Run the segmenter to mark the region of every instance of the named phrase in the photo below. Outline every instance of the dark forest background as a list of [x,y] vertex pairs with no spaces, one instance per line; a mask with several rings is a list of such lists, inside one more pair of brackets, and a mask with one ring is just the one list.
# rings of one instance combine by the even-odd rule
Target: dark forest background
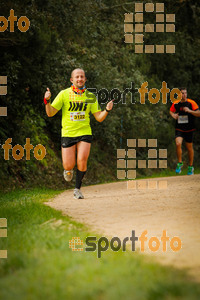
[[[62,168],[60,148],[61,122],[61,112],[51,119],[46,116],[43,100],[44,92],[48,86],[51,90],[53,99],[59,91],[70,86],[70,73],[75,68],[80,67],[85,70],[87,78],[87,87],[100,89],[105,88],[111,91],[114,87],[121,91],[131,87],[131,82],[135,82],[135,87],[139,88],[143,82],[148,81],[148,89],[155,88],[160,90],[163,80],[167,82],[169,88],[184,86],[188,87],[188,98],[195,100],[200,106],[200,6],[198,0],[183,0],[147,1],[155,3],[165,3],[165,13],[176,13],[176,33],[169,33],[145,34],[145,44],[176,44],[176,54],[134,54],[134,44],[124,44],[124,13],[134,12],[134,4],[138,1],[106,0],[92,0],[80,1],[58,0],[21,0],[10,1],[1,1],[0,8],[0,15],[8,18],[10,9],[14,9],[16,17],[27,16],[31,22],[30,29],[24,33],[19,32],[15,21],[15,32],[6,31],[0,33],[0,76],[8,76],[8,94],[0,97],[0,106],[8,106],[8,117],[0,117],[0,145],[4,144],[6,138],[12,138],[12,146],[19,144],[24,146],[28,137],[34,146],[41,144],[46,147],[47,153],[45,159],[37,162],[32,153],[30,162],[23,159],[15,161],[10,150],[10,160],[5,162],[2,146],[0,146],[0,188],[10,188],[43,185],[61,188],[66,186],[62,173]],[[175,168],[176,160],[174,137],[174,121],[169,114],[171,103],[169,98],[166,106],[160,102],[154,106],[146,99],[146,105],[140,104],[138,93],[136,93],[136,103],[132,105],[130,93],[127,97],[126,104],[119,103],[114,105],[114,109],[103,123],[97,123],[92,115],[91,122],[94,138],[85,184],[92,184],[116,180],[116,150],[125,147],[127,138],[157,138],[159,148],[168,148],[168,170]],[[194,141],[195,153],[195,168],[200,165],[200,119],[196,119],[197,130]],[[155,23],[155,13],[145,15],[144,19]],[[153,170],[141,170],[140,175],[151,175]],[[146,158],[146,151],[139,151],[138,157]],[[182,159],[187,162],[186,150]],[[106,104],[101,104],[103,110]]]

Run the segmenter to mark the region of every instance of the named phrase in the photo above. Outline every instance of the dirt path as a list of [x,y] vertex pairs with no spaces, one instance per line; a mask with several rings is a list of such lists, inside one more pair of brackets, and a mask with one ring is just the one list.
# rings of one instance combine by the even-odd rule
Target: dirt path
[[[122,241],[126,236],[130,237],[133,229],[138,237],[144,230],[148,231],[147,235],[148,239],[145,243],[145,250],[144,254],[149,254],[155,256],[162,264],[170,264],[178,268],[186,267],[189,271],[196,279],[200,280],[200,175],[182,176],[154,179],[150,179],[149,181],[167,181],[167,189],[127,189],[127,182],[121,182],[85,187],[81,188],[86,199],[80,200],[74,200],[72,194],[72,190],[68,190],[46,204],[61,211],[65,214],[70,216],[78,222],[86,224],[93,231],[110,238],[117,235]],[[170,239],[177,235],[182,241],[182,249],[177,252],[172,251],[169,242],[167,242],[168,247],[166,252],[162,252],[162,242],[158,251],[153,253],[148,248],[148,242],[151,236],[155,236],[160,239],[163,230],[167,230],[167,234]],[[145,180],[135,181],[141,184]],[[136,247],[141,246],[138,240]]]

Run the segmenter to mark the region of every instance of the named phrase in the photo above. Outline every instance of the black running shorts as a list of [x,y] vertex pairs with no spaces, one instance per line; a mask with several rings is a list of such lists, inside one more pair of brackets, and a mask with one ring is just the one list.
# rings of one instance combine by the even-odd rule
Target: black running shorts
[[82,135],[84,136],[72,137],[61,137],[61,145],[63,148],[67,148],[72,146],[80,142],[81,141],[88,142],[86,143],[91,143],[92,141],[92,135]]
[[175,138],[180,137],[181,137],[186,141],[184,142],[191,143],[193,142],[193,133],[194,131],[187,132],[183,132],[178,130],[175,130]]

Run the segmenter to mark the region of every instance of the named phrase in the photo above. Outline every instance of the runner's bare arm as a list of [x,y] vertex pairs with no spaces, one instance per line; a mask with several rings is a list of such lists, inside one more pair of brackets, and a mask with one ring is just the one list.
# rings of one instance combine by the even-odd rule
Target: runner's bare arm
[[[50,103],[47,103],[45,106],[46,112],[48,117],[51,117],[55,115],[58,111],[58,110],[53,107],[52,107]],[[48,100],[51,98],[51,93],[49,88],[47,88],[47,92],[46,90],[44,97],[47,101]]]
[[193,116],[200,117],[200,110],[196,110],[194,111],[188,108],[189,107],[185,107],[183,108],[184,112],[186,112],[192,114]]
[[[100,122],[104,121],[108,114],[109,113],[105,110],[103,111],[97,112],[93,114],[95,118],[98,122]],[[109,111],[111,111],[113,107],[113,101],[115,100],[112,100],[107,104],[106,109]]]
[[170,115],[176,120],[178,119],[178,113],[173,113],[175,112],[170,111]]

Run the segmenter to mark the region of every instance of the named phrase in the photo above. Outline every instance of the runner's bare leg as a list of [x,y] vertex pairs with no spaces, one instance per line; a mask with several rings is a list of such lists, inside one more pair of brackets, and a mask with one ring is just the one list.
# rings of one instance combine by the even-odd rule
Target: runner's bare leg
[[182,145],[183,139],[182,137],[179,137],[175,138],[176,145],[176,149],[178,160],[178,162],[182,162]]
[[186,141],[186,147],[188,151],[189,161],[189,165],[192,166],[193,166],[194,152],[193,147],[193,143],[187,143]]
[[73,169],[75,165],[76,159],[76,145],[73,145],[73,146],[66,148],[61,147],[62,152],[62,156],[63,168],[68,171]]
[[87,162],[90,152],[91,144],[86,142],[80,141],[82,142],[77,143],[77,166],[78,170],[83,172],[87,170]]

